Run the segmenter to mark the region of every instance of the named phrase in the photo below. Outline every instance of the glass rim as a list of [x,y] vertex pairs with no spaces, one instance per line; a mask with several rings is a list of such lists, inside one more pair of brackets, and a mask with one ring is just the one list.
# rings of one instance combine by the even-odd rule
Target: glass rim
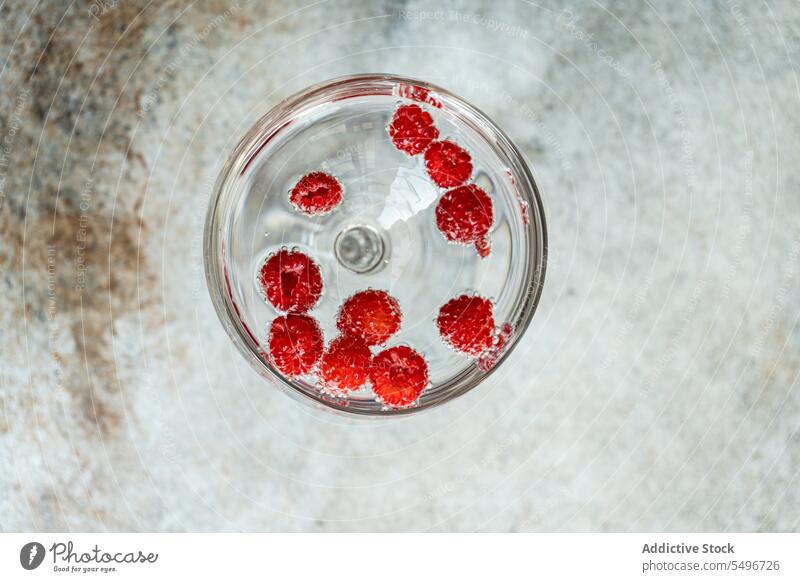
[[[463,395],[484,381],[499,368],[512,352],[529,326],[542,294],[547,260],[547,234],[543,202],[531,171],[523,156],[507,135],[484,113],[450,91],[418,79],[386,74],[360,74],[334,78],[310,86],[282,100],[255,122],[231,151],[215,183],[207,213],[203,235],[204,263],[207,287],[216,312],[226,332],[239,351],[260,375],[292,396],[344,414],[362,417],[389,417],[404,416],[434,407]],[[513,336],[489,370],[480,370],[474,361],[453,377],[438,386],[436,391],[425,391],[414,406],[406,408],[386,409],[376,402],[376,406],[355,406],[311,390],[296,380],[285,378],[264,361],[261,346],[240,316],[233,295],[226,262],[225,229],[230,228],[229,216],[239,193],[230,187],[234,178],[242,176],[269,141],[289,125],[291,119],[306,109],[329,101],[332,93],[339,100],[368,95],[396,95],[414,100],[413,96],[397,93],[401,86],[411,90],[420,89],[431,94],[472,122],[476,131],[483,136],[490,129],[493,149],[500,149],[509,163],[517,194],[526,205],[529,220],[525,223],[528,258],[512,316]]]

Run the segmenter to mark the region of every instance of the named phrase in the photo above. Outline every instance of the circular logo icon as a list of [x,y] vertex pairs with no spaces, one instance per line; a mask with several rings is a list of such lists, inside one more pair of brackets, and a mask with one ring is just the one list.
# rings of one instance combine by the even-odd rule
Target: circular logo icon
[[45,549],[43,545],[37,542],[29,542],[23,546],[20,552],[20,562],[23,568],[27,570],[32,570],[38,567],[44,559],[45,555]]

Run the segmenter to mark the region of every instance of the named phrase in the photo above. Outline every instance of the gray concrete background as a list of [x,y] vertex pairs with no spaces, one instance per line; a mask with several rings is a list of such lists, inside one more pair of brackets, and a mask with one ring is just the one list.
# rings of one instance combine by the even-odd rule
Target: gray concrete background
[[[624,531],[797,530],[800,524],[799,261],[800,253],[800,105],[800,9],[795,2],[362,2],[334,0],[311,3],[256,2],[12,1],[0,2],[0,219],[3,310],[0,325],[0,524],[3,530]],[[233,350],[213,312],[201,272],[201,229],[211,183],[231,147],[251,123],[280,99],[314,82],[342,74],[379,71],[417,76],[444,86],[477,104],[507,130],[529,159],[546,201],[551,248],[547,285],[533,325],[506,365],[482,388],[443,408],[397,422],[355,422],[312,411],[262,383]]]

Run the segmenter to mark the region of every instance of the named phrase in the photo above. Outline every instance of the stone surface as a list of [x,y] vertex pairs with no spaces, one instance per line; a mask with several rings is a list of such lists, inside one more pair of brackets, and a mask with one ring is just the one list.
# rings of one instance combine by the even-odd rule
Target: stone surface
[[[3,530],[516,531],[797,530],[800,525],[800,334],[798,330],[800,233],[799,95],[800,13],[789,0],[760,5],[729,3],[547,2],[325,2],[305,8],[290,2],[12,2],[0,4],[0,259],[4,299],[0,327],[0,525]],[[232,146],[261,113],[308,84],[346,73],[388,71],[428,79],[470,99],[509,132],[531,163],[546,202],[551,251],[545,290],[534,324],[510,359],[482,388],[447,406],[401,421],[358,422],[311,410],[264,384],[230,345],[208,299],[201,265],[202,225],[212,182]]]

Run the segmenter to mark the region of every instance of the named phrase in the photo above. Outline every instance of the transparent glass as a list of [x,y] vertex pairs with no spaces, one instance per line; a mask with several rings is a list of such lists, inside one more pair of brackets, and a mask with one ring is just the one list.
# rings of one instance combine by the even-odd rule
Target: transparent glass
[[[517,148],[484,114],[450,92],[418,80],[382,75],[364,75],[336,79],[309,88],[277,105],[253,126],[234,149],[219,176],[208,212],[205,234],[205,268],[210,293],[220,319],[237,348],[266,380],[292,394],[332,409],[362,415],[404,415],[435,406],[463,394],[480,384],[504,361],[531,322],[544,282],[547,240],[543,208],[533,177]],[[340,398],[320,391],[311,378],[287,379],[274,369],[265,355],[268,324],[279,315],[263,297],[255,276],[267,256],[283,247],[297,248],[309,254],[321,268],[325,291],[312,313],[321,325],[327,342],[336,337],[335,316],[343,300],[362,288],[385,289],[399,300],[403,315],[402,329],[386,345],[409,344],[425,356],[429,365],[431,383],[412,408],[390,409],[377,402],[368,387]],[[439,139],[452,139],[471,153],[474,166],[472,181],[485,190],[494,202],[494,223],[490,232],[491,254],[482,260],[473,246],[449,244],[435,226],[435,204],[445,190],[436,187],[427,176],[421,156],[409,156],[394,147],[386,130],[398,105],[415,101],[431,113],[440,132]],[[459,294],[474,292],[493,300],[495,322],[510,332],[502,349],[488,365],[453,350],[443,343],[434,322],[440,306]],[[300,176],[312,171],[327,171],[344,185],[344,201],[333,213],[311,216],[300,213],[289,203],[288,193]]]

